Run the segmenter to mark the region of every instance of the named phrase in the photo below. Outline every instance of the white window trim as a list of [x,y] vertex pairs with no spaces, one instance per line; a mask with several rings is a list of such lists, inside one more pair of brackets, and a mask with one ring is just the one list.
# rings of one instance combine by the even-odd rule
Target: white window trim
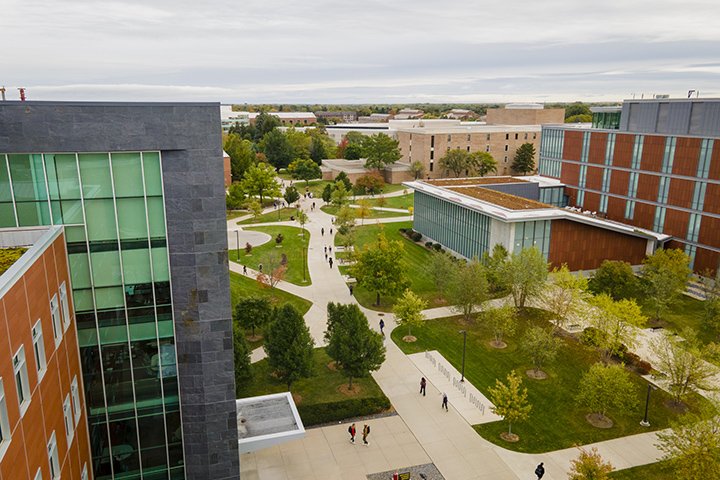
[[3,438],[0,444],[0,459],[1,461],[11,441],[11,432],[4,389],[3,381],[0,377],[0,427],[3,433]]
[[19,402],[20,414],[22,418],[29,405],[31,393],[30,389],[26,358],[23,345],[22,344],[13,357],[13,370],[15,383],[17,380],[17,376],[20,372],[21,380],[21,387],[24,399],[22,402]]
[[50,302],[51,318],[53,329],[54,338],[56,347],[61,343],[62,339],[63,332],[62,327],[58,302],[58,298],[57,294],[52,297]]
[[71,385],[71,391],[73,411],[74,416],[75,426],[77,426],[82,416],[82,410],[80,400],[79,391],[79,387],[76,375],[72,380]]
[[38,382],[43,377],[47,369],[47,362],[41,321],[39,318],[38,320],[32,329],[33,351],[38,375]]
[[42,475],[42,471],[39,467],[35,475],[34,480],[43,480]]
[[64,400],[63,405],[63,413],[64,421],[66,432],[66,436],[69,448],[74,438],[74,431],[75,423],[73,417],[72,407],[70,398],[70,394],[67,394]]
[[[51,480],[56,480],[60,478],[61,470],[60,471],[59,455],[56,438],[55,431],[53,431],[47,446],[48,459],[49,461],[51,476]],[[53,475],[53,471],[55,471],[56,475]]]
[[81,474],[81,480],[88,480],[88,472],[87,463],[85,463],[84,462],[83,467]]
[[71,321],[67,289],[66,283],[64,281],[59,288],[59,295],[62,313],[63,331],[67,331]]

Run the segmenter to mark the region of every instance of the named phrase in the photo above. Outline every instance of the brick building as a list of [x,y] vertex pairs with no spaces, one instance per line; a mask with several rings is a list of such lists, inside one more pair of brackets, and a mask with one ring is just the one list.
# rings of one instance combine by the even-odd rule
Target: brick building
[[23,247],[27,249],[3,274],[0,270],[0,405],[0,478],[11,480],[65,478],[87,480],[92,473],[90,445],[80,360],[65,241],[62,227],[0,230],[0,248]]
[[585,210],[597,211],[602,217],[673,236],[667,247],[683,249],[690,257],[695,271],[716,270],[720,262],[720,128],[720,99],[700,99],[684,100],[653,99],[625,101],[620,111],[619,122],[608,109],[594,113],[594,128],[581,129],[561,126],[544,126],[540,151],[539,174],[560,180],[565,186],[569,204]]
[[532,125],[555,124],[563,124],[565,116],[565,109],[561,108],[557,109],[546,109],[540,104],[509,104],[502,108],[493,108],[487,110],[486,119],[486,124],[511,125]]

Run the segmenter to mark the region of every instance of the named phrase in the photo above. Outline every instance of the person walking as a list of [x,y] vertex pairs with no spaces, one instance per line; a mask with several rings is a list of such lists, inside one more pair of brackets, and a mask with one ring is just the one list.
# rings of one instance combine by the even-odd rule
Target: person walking
[[333,230],[334,229],[330,228],[329,233],[331,236],[333,234]]
[[536,468],[535,471],[535,475],[537,476],[537,480],[541,480],[545,473],[544,464],[542,461]]
[[381,333],[384,337],[384,331],[383,331],[385,324],[383,319],[380,319],[380,320],[379,324]]
[[448,408],[448,398],[446,393],[444,392],[443,391],[442,398],[442,403],[441,408],[443,408],[447,411],[445,412],[449,411]]
[[259,273],[260,271],[262,274],[263,269],[263,266],[261,262],[258,266]]
[[324,246],[324,251],[327,255],[327,246]]
[[329,259],[329,266],[332,270],[333,264],[333,259],[331,256]]
[[245,265],[243,265],[243,275],[247,275],[247,266]]
[[422,377],[420,383],[420,392],[418,393],[422,393],[423,396],[426,396],[426,381],[425,377]]
[[350,442],[354,444],[355,437],[356,433],[356,429],[355,422],[348,427],[348,432],[350,435]]
[[324,255],[326,261],[328,260],[328,256],[326,251]]
[[365,446],[369,446],[369,442],[367,440],[367,436],[368,438],[370,432],[370,428],[369,425],[365,424],[362,431],[363,435],[363,441]]
[[354,285],[352,284],[348,284],[349,290],[351,296],[353,295],[353,291]]
[[322,227],[321,230],[321,236],[324,236],[324,227]]

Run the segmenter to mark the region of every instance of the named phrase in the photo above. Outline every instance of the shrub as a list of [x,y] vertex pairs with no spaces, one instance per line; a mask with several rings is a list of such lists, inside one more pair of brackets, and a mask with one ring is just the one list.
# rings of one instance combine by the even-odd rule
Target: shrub
[[433,242],[431,241],[427,241],[426,243],[425,241],[425,246],[428,248],[433,248]]
[[433,246],[434,250],[438,252],[440,252],[442,249],[442,245],[439,243],[435,243]]
[[340,421],[349,418],[377,414],[390,408],[391,404],[388,398],[384,396],[376,397],[350,399],[334,402],[320,403],[305,405],[301,404],[297,406],[300,415],[305,426],[309,426],[326,423]]
[[601,346],[604,334],[599,330],[593,327],[588,327],[583,330],[581,335],[580,340],[583,344],[590,346],[596,347]]
[[246,254],[250,254],[252,250],[253,247],[252,246],[248,241],[245,246],[245,250]]
[[410,237],[414,242],[418,242],[422,240],[422,234],[418,233],[420,232],[412,231],[411,235],[410,233]]
[[399,228],[399,230],[398,231],[402,234],[407,234],[408,230],[409,229],[403,228]]
[[628,366],[634,369],[637,373],[641,375],[645,375],[649,374],[652,370],[652,365],[648,362],[642,359],[636,354],[632,352],[627,352],[624,356],[625,361]]
[[278,245],[282,243],[284,239],[284,235],[283,237],[282,233],[278,233],[276,237],[275,236],[275,241]]
[[358,178],[355,184],[354,191],[357,195],[372,194],[382,193],[381,192],[385,184],[384,180],[380,174],[376,172],[372,172]]

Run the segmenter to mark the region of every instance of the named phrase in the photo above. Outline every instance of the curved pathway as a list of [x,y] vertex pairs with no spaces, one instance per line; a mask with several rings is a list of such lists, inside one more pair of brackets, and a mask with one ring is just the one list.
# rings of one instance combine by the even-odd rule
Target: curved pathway
[[[526,454],[509,451],[482,438],[474,430],[451,405],[449,414],[440,408],[441,392],[435,385],[428,384],[426,398],[418,394],[419,380],[422,374],[414,364],[386,335],[386,361],[373,376],[392,403],[407,427],[427,455],[447,480],[511,480],[532,478],[535,465],[544,461],[546,468],[545,480],[565,479],[571,460],[577,457],[578,451],[574,448],[539,454]],[[333,238],[329,233],[331,216],[321,211],[322,199],[302,199],[301,206],[311,219],[305,226],[311,233],[308,262],[312,285],[303,287],[285,282],[278,284],[279,288],[312,301],[313,305],[304,317],[317,346],[324,343],[323,336],[326,325],[326,306],[328,302],[358,303],[349,291],[335,263],[331,269],[324,259],[323,246],[333,246]],[[596,446],[603,457],[619,469],[658,461],[661,454],[654,446],[656,438],[653,432],[598,443],[587,447]],[[291,462],[269,475],[263,476],[261,469],[252,470],[258,460],[249,453],[241,458],[241,468],[247,464],[253,478],[295,478]],[[357,463],[345,463],[342,453],[326,461],[335,461],[340,478],[364,478],[364,474],[382,471],[366,465],[366,472],[348,471],[357,468]],[[384,314],[359,306],[367,316],[372,328],[379,331],[379,319],[384,318],[388,334],[396,326],[392,314]],[[448,307],[427,310],[428,318],[439,318],[453,314]],[[342,437],[347,425],[322,428],[327,435]],[[373,220],[379,223],[390,223],[407,220],[412,217]],[[240,274],[243,268],[231,262],[230,269]],[[324,478],[311,472],[302,479]],[[276,222],[271,225],[297,225],[297,222]],[[228,222],[229,229],[235,229],[238,218]],[[261,351],[254,351],[253,361],[263,357]],[[312,460],[313,452],[306,448],[305,454]],[[395,464],[393,468],[407,467],[411,464]],[[310,205],[315,200],[316,209],[310,212]]]

